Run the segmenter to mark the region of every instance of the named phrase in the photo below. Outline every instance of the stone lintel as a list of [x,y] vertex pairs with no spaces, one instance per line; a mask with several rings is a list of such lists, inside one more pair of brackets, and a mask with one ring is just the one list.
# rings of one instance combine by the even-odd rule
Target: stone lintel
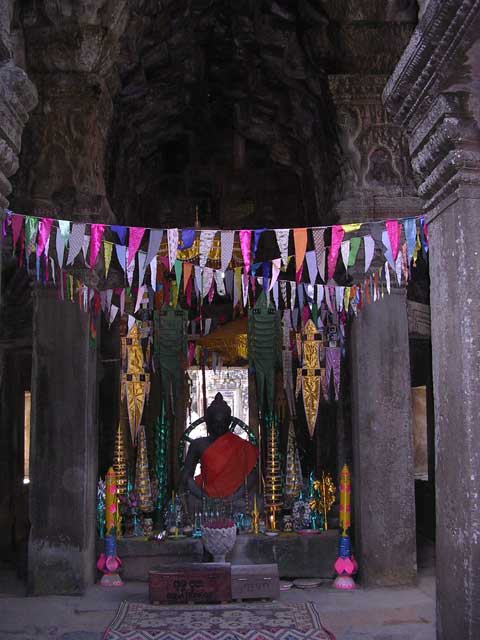
[[385,106],[398,124],[409,126],[420,105],[426,112],[431,102],[428,97],[436,94],[442,80],[451,68],[453,59],[462,55],[477,38],[480,19],[480,0],[443,0],[439,2],[430,2],[411,38],[410,42],[386,85],[383,96]]

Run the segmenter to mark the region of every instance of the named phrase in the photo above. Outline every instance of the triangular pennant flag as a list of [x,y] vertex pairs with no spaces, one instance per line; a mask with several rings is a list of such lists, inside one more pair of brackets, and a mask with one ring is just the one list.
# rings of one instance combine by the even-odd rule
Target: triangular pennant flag
[[74,223],[72,226],[69,238],[69,249],[67,259],[67,265],[72,265],[75,259],[82,249],[83,245],[84,238],[86,225],[83,223]]
[[225,272],[225,285],[227,294],[228,294],[231,298],[233,294],[234,280],[234,274],[233,270],[230,269]]
[[[250,269],[251,261],[250,253],[251,241],[251,230],[241,230],[239,233],[241,249],[243,259],[244,263],[244,274],[248,275]],[[244,293],[244,300],[245,298],[245,291]]]
[[316,290],[317,294],[316,298],[317,302],[317,306],[320,310],[322,300],[324,299],[324,285],[317,285]]
[[131,287],[133,283],[133,279],[135,268],[135,261],[133,261],[127,268],[127,280],[130,287]]
[[137,253],[138,267],[139,271],[138,276],[138,283],[140,287],[144,283],[144,279],[147,267],[149,263],[147,261],[147,252],[139,250]]
[[69,238],[70,232],[70,221],[60,220],[59,219],[58,224],[60,231],[60,233],[63,239],[65,244],[66,244]]
[[106,292],[106,300],[107,310],[110,309],[112,302],[113,293],[113,289],[108,289]]
[[317,265],[317,260],[316,256],[315,251],[306,252],[306,261],[309,275],[310,283],[314,286],[316,279],[318,270]]
[[105,270],[105,278],[108,278],[108,275],[110,267],[113,249],[113,243],[107,241],[103,241],[104,258]]
[[120,312],[122,317],[124,315],[125,305],[125,299],[126,295],[125,293],[125,289],[122,289],[120,295]]
[[293,310],[295,307],[295,303],[297,286],[296,283],[292,282],[290,284],[291,289],[290,294],[290,308]]
[[283,281],[280,281],[280,288],[282,296],[283,303],[286,308],[287,306],[287,283],[285,280],[281,280]]
[[240,299],[241,281],[242,280],[241,273],[241,268],[239,267],[234,269],[234,279],[233,302],[233,307],[236,307]]
[[382,241],[385,247],[386,247],[386,252],[385,250],[384,254],[390,265],[393,271],[395,271],[395,261],[394,261],[390,243],[390,238],[388,233],[386,230],[382,232]]
[[128,335],[132,329],[135,323],[135,317],[132,315],[128,314],[128,318],[127,325],[128,327],[127,332],[127,337]]
[[387,262],[386,260],[384,270],[385,268],[385,277],[387,290],[388,294],[390,294],[391,288],[391,283],[389,266],[388,261]]
[[341,286],[339,286],[335,288],[335,292],[336,306],[337,311],[341,312],[343,308],[344,298],[344,293],[345,287]]
[[348,267],[352,267],[355,266],[356,261],[361,242],[361,237],[355,237],[350,239],[350,250],[348,258]]
[[332,279],[334,275],[338,256],[340,249],[342,239],[345,233],[343,229],[340,225],[334,225],[331,230],[332,234],[331,245],[329,250],[328,259],[328,280]]
[[157,289],[157,282],[156,284],[157,276],[157,256],[155,256],[150,263],[150,268],[151,288],[152,288],[155,293]]
[[95,266],[102,241],[105,229],[105,224],[91,224],[90,248],[89,265],[91,269]]
[[348,270],[348,266],[350,251],[350,240],[346,240],[341,243],[341,253],[343,262],[346,270]]
[[136,255],[140,246],[143,236],[145,232],[145,228],[139,227],[129,227],[129,239],[127,257],[127,267],[129,267],[134,261]]
[[397,278],[397,279],[399,286],[401,286],[402,276],[402,254],[400,251],[397,256],[397,258],[395,262],[395,271]]
[[230,230],[228,231],[221,231],[221,270],[225,272],[232,259],[234,242],[234,231]]
[[169,270],[171,271],[174,265],[177,258],[178,242],[179,233],[177,228],[167,229],[168,250]]
[[141,285],[138,289],[135,307],[134,312],[135,314],[139,310],[141,302],[142,302],[144,292],[146,287],[145,285]]
[[157,255],[163,236],[163,229],[151,229],[150,231],[149,240],[146,259],[144,264],[149,265],[153,259]]
[[183,262],[183,279],[184,295],[186,292],[188,283],[191,277],[193,266],[192,264],[187,262]]
[[197,291],[199,295],[201,295],[203,286],[202,285],[202,275],[203,271],[200,267],[195,265],[194,268],[194,272],[196,291]]
[[334,311],[330,294],[330,287],[326,285],[324,286],[325,300],[328,308],[331,313],[335,312]]
[[324,240],[324,228],[313,228],[312,231],[318,270],[321,278],[325,283],[325,253],[326,255]]
[[111,231],[115,232],[117,235],[122,245],[125,245],[127,233],[127,228],[124,226],[115,225],[110,227]]
[[126,246],[122,245],[115,244],[115,248],[118,261],[120,265],[125,272],[126,269]]
[[244,273],[242,279],[242,294],[243,306],[247,308],[248,300],[249,278],[246,273]]
[[279,276],[281,265],[281,260],[282,259],[279,258],[272,260],[272,276],[270,285],[269,290],[272,290],[277,282]]
[[372,262],[374,254],[375,244],[373,237],[369,235],[363,238],[364,242],[365,262],[365,272],[367,272]]
[[174,266],[175,275],[177,288],[178,289],[180,288],[180,284],[182,275],[182,261],[178,260],[176,260]]
[[119,307],[113,304],[110,307],[109,318],[109,322],[110,326],[114,321],[119,310]]
[[404,229],[407,246],[408,258],[409,262],[413,259],[415,248],[417,232],[416,222],[415,218],[404,219]]
[[350,297],[351,287],[345,287],[344,296],[344,307],[346,312],[348,312],[350,300]]
[[15,250],[23,225],[24,221],[24,217],[16,214],[12,214],[11,218],[11,222],[13,242],[13,247]]
[[300,282],[301,275],[299,276],[303,263],[305,256],[307,244],[307,232],[306,228],[294,228],[293,231],[294,235],[295,257],[295,269],[297,276],[297,282]]
[[277,280],[274,284],[273,289],[273,297],[276,309],[278,310],[279,308],[279,287],[278,282]]
[[39,258],[44,252],[50,236],[50,231],[53,223],[53,219],[49,218],[41,218],[38,225],[38,237],[36,250],[36,254]]
[[393,262],[396,261],[399,249],[400,241],[400,225],[398,220],[388,220],[385,224],[386,229],[390,241],[390,245],[391,249]]
[[258,229],[254,230],[254,234],[253,247],[252,251],[253,259],[255,259],[256,254],[261,235],[266,229],[264,228],[262,229]]
[[206,264],[209,254],[211,250],[214,239],[217,232],[216,230],[204,230],[200,232],[199,264],[203,268]]
[[275,229],[275,233],[277,242],[279,249],[282,262],[285,268],[287,267],[288,263],[288,253],[289,237],[290,229]]
[[181,237],[179,245],[181,251],[188,249],[192,247],[195,241],[196,233],[195,229],[183,229],[181,232]]
[[215,283],[216,283],[218,295],[222,297],[226,295],[224,278],[225,276],[223,272],[217,270],[217,271],[214,272]]
[[84,235],[82,247],[82,251],[85,262],[86,262],[86,260],[90,243],[90,236],[86,235]]
[[27,216],[25,219],[25,234],[26,256],[28,256],[35,251],[36,245],[36,241],[38,225],[38,218],[31,216]]
[[59,229],[57,229],[56,238],[56,249],[58,264],[60,269],[64,268],[63,267],[63,263],[65,247],[65,241]]

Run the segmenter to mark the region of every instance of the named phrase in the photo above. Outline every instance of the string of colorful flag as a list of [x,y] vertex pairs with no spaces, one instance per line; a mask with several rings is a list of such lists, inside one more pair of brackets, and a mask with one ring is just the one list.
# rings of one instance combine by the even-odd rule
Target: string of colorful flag
[[7,211],[2,224],[3,236],[11,232],[13,249],[20,264],[34,270],[37,281],[57,285],[61,299],[78,299],[85,310],[92,304],[102,308],[112,323],[118,312],[123,316],[126,300],[133,300],[133,313],[137,312],[146,293],[151,292],[157,306],[166,302],[192,307],[211,303],[215,295],[231,297],[234,306],[248,307],[255,303],[258,288],[265,291],[277,308],[303,309],[307,305],[325,303],[329,309],[348,310],[350,306],[355,310],[364,301],[376,300],[393,286],[402,286],[407,283],[419,252],[428,253],[428,228],[422,216],[340,225],[301,228],[221,230],[211,229],[163,229],[81,222],[18,214]]

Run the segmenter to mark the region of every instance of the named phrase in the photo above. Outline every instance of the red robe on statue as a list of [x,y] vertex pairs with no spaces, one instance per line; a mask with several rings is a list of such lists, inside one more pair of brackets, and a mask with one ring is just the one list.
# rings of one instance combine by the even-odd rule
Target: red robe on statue
[[236,492],[244,482],[246,478],[255,467],[258,456],[258,451],[256,447],[231,432],[227,432],[212,443],[203,454],[200,459],[201,469],[201,474],[195,477],[196,484],[201,487],[207,496],[213,498],[227,498]]

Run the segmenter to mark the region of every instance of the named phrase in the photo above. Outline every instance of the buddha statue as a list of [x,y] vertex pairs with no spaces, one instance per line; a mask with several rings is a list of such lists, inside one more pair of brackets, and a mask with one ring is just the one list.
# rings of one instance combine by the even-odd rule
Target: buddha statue
[[[194,440],[190,445],[181,477],[181,484],[184,490],[188,490],[191,496],[200,500],[204,497],[216,499],[224,499],[234,502],[245,498],[245,483],[250,493],[254,486],[256,479],[255,468],[259,452],[255,446],[229,431],[231,420],[231,409],[224,400],[221,393],[217,393],[214,400],[208,408],[205,417],[208,436]],[[194,478],[196,466],[200,462],[201,468],[201,474]]]

